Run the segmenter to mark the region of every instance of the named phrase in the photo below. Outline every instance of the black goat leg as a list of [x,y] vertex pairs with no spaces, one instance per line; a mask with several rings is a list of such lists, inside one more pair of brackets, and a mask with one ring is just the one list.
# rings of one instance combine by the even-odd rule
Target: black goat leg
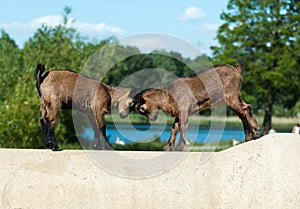
[[53,151],[58,151],[60,150],[57,144],[56,138],[55,137],[54,128],[52,124],[48,121],[44,119],[41,119],[40,121],[42,128],[42,136],[45,144],[47,148],[51,149]]

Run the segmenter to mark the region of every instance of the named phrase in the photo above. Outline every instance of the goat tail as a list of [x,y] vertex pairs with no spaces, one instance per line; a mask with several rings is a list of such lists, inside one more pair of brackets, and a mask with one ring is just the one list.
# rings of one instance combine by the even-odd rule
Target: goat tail
[[243,69],[244,65],[244,61],[242,59],[238,59],[236,63],[236,69],[242,74]]
[[35,71],[34,77],[36,81],[36,87],[38,91],[39,95],[40,96],[41,96],[40,87],[41,84],[43,79],[42,77],[42,73],[43,74],[45,70],[45,66],[42,64],[38,64]]

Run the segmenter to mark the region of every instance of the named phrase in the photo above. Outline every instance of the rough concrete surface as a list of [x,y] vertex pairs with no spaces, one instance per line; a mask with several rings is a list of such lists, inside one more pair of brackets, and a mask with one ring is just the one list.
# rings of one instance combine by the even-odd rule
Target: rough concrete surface
[[[206,208],[300,208],[300,136],[292,134],[272,134],[257,140],[242,144],[218,153],[184,153],[174,152],[170,153],[156,152],[117,152],[126,157],[117,163],[109,151],[97,151],[97,156],[103,156],[108,165],[117,165],[122,172],[128,172],[128,176],[121,177],[115,173],[119,169],[109,172],[100,166],[84,151],[68,151],[54,152],[45,150],[0,149],[0,160],[1,164],[0,173],[1,180],[0,185],[0,208],[94,208]],[[138,158],[149,159],[161,154],[173,158],[185,156],[171,169],[164,170],[155,176],[134,179],[129,177],[133,172],[125,159]],[[154,166],[150,164],[146,166],[150,169]]]

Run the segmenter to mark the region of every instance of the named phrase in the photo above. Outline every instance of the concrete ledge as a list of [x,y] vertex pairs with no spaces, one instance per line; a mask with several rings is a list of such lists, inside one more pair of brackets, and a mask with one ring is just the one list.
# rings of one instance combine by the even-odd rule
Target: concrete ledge
[[[70,151],[54,152],[47,150],[0,149],[0,160],[1,164],[0,175],[0,189],[1,195],[0,208],[113,208],[231,208],[300,208],[300,136],[291,134],[272,134],[255,141],[245,143],[219,153],[190,153],[172,169],[154,177],[142,179],[130,179],[120,177],[102,169],[89,158],[84,151]],[[128,156],[150,158],[162,153],[158,152],[122,152],[121,154]],[[173,157],[185,155],[187,153],[163,153],[168,156]],[[101,151],[97,153],[109,158],[110,152]],[[126,170],[126,160],[119,166]],[[115,164],[114,159],[107,163]]]

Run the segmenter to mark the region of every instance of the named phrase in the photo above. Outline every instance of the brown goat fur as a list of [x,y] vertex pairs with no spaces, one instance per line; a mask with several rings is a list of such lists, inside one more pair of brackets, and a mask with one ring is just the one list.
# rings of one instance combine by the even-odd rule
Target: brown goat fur
[[[54,132],[54,128],[57,121],[59,111],[62,109],[69,109],[73,108],[87,114],[94,131],[94,149],[109,148],[109,143],[106,134],[106,123],[103,115],[110,113],[112,107],[118,108],[120,117],[125,118],[131,110],[128,104],[132,103],[132,89],[113,87],[111,87],[97,80],[83,76],[73,71],[67,70],[51,70],[42,75],[45,69],[45,65],[38,64],[35,72],[36,86],[40,96],[40,104],[42,115],[40,121],[42,128],[42,136],[47,147],[53,150],[59,150]],[[105,141],[100,141],[100,132]]]
[[194,113],[205,109],[214,107],[225,102],[239,117],[241,120],[244,128],[246,141],[256,138],[258,138],[258,124],[250,105],[246,104],[242,99],[240,91],[242,80],[242,63],[237,63],[236,68],[229,65],[218,65],[201,72],[191,77],[181,78],[156,88],[148,89],[141,92],[134,97],[135,108],[137,112],[148,117],[149,120],[156,120],[159,110],[169,113],[175,118],[171,131],[171,135],[166,146],[164,148],[167,152],[173,148],[177,133],[180,132],[180,137],[176,150],[182,151],[186,142],[186,136],[185,134],[188,123],[188,116]]

